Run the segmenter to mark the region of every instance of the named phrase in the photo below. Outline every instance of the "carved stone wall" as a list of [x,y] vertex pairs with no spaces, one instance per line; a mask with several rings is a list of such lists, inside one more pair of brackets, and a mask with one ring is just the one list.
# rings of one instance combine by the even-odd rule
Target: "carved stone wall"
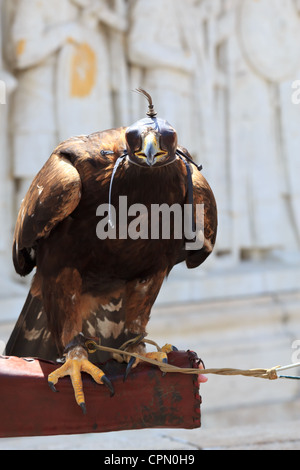
[[[300,237],[300,130],[300,105],[292,102],[293,82],[300,78],[299,2],[294,0],[152,0],[15,0],[1,0],[1,32],[0,83],[5,85],[6,101],[0,103],[1,137],[0,172],[1,183],[0,202],[0,254],[3,260],[1,272],[5,278],[11,276],[10,239],[17,210],[30,182],[58,142],[70,136],[122,125],[127,125],[145,115],[145,102],[132,89],[142,86],[152,94],[160,116],[168,119],[178,132],[180,145],[186,146],[203,167],[203,171],[215,193],[219,210],[219,233],[215,253],[204,269],[216,271],[224,267],[240,267],[246,260],[291,262],[299,267]],[[180,276],[188,276],[179,268]]]

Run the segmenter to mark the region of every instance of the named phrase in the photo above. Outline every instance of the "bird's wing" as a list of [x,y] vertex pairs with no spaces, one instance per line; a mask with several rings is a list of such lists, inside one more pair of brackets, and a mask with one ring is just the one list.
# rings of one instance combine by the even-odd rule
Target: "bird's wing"
[[21,205],[16,224],[13,243],[13,260],[16,271],[21,275],[29,274],[35,265],[33,253],[35,247],[38,240],[42,238],[46,238],[54,227],[72,213],[79,203],[81,196],[81,180],[78,172],[71,162],[61,154],[57,154],[54,152],[34,179]]
[[[193,206],[195,227],[192,227],[192,217],[187,217],[190,228],[190,232],[196,228],[196,240],[192,241],[185,240],[185,246],[176,262],[179,263],[185,261],[188,268],[194,268],[202,264],[211,253],[214,247],[217,233],[218,218],[217,217],[217,207],[213,192],[208,183],[200,171],[193,165],[189,163],[189,169],[191,176],[192,188],[188,188],[185,203],[187,206],[191,201],[191,195],[193,199]],[[192,160],[192,158],[186,149],[180,147],[180,150]]]
[[[190,246],[197,248],[197,243],[203,244],[202,248],[186,250],[186,263],[188,268],[194,268],[203,263],[213,250],[215,243],[217,232],[217,208],[213,192],[203,175],[198,170],[194,169],[192,177],[193,185],[193,197],[196,226],[196,237],[199,241]],[[200,209],[201,210],[197,210],[197,204]]]

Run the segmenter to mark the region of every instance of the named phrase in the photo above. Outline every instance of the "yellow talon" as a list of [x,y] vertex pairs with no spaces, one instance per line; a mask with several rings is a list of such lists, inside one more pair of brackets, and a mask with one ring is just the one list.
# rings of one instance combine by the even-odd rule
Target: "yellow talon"
[[162,351],[168,354],[169,353],[172,351],[176,350],[176,348],[174,348],[174,346],[170,344],[166,344],[161,348],[161,352]]
[[146,353],[145,356],[146,357],[150,359],[157,360],[155,361],[161,362],[165,362],[167,359],[167,353],[162,350],[163,351],[152,352]]
[[66,362],[61,367],[57,369],[48,376],[48,382],[51,389],[56,392],[55,386],[59,379],[67,375],[69,375],[71,379],[77,404],[81,407],[84,415],[86,412],[85,400],[81,376],[81,372],[85,372],[92,376],[96,383],[100,384],[104,384],[110,389],[112,396],[114,393],[113,386],[102,370],[97,367],[88,360],[86,351],[81,347],[77,347],[68,352]]

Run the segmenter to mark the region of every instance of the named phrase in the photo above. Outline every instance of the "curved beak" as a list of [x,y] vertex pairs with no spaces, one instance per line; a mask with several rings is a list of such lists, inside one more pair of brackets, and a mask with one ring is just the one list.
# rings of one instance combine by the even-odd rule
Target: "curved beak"
[[146,157],[146,161],[149,166],[152,166],[155,162],[155,157],[160,151],[159,142],[158,142],[155,134],[151,132],[145,137],[143,144],[143,152]]

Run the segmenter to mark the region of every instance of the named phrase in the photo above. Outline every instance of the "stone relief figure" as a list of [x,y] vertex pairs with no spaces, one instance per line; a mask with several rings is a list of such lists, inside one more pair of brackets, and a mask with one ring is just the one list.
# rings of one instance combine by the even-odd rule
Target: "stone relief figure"
[[214,255],[211,259],[208,267],[214,262],[215,254],[231,254],[232,247],[231,230],[231,215],[228,188],[229,187],[226,151],[226,103],[227,99],[226,78],[224,67],[224,43],[228,35],[232,33],[231,23],[232,9],[228,11],[228,1],[226,9],[224,2],[217,0],[196,0],[194,6],[194,12],[190,19],[191,24],[188,36],[190,47],[194,52],[196,59],[196,67],[194,85],[195,96],[194,109],[194,118],[196,125],[196,131],[192,137],[197,147],[197,161],[203,165],[203,174],[207,177],[214,189],[218,201],[219,213],[219,234]]
[[237,48],[232,50],[232,61],[229,65],[234,75],[230,79],[232,86],[231,92],[232,98],[231,106],[233,121],[232,158],[234,163],[231,175],[235,193],[236,206],[233,212],[238,221],[238,229],[236,241],[246,257],[262,256],[276,250],[285,251],[293,251],[300,247],[299,228],[299,219],[292,195],[293,190],[292,183],[294,179],[291,169],[292,160],[299,157],[300,143],[287,124],[287,115],[297,115],[296,121],[300,123],[299,109],[294,108],[291,114],[291,97],[283,94],[286,81],[296,79],[299,66],[298,41],[300,25],[294,2],[290,0],[272,2],[272,14],[270,14],[270,2],[263,0],[256,2],[247,0],[239,6],[237,13],[238,22]]
[[[284,172],[283,175],[285,181],[285,185],[288,190],[283,192],[287,212],[289,213],[289,218],[294,234],[294,238],[293,243],[289,249],[292,249],[294,252],[300,248],[300,189],[299,185],[300,165],[300,135],[299,131],[300,127],[300,104],[293,103],[291,99],[291,81],[288,81],[279,85],[278,105],[281,110],[281,119],[280,124],[283,138],[282,140],[285,164],[283,167]],[[300,78],[300,66],[295,77]],[[292,260],[297,261],[294,255],[292,255]]]
[[[58,142],[70,136],[121,125],[137,118],[145,111],[143,101],[128,90],[142,86],[151,92],[158,112],[177,128],[180,140],[204,167],[204,173],[211,182],[219,202],[220,224],[216,253],[235,253],[235,258],[258,256],[284,246],[297,249],[300,244],[299,186],[298,182],[300,141],[298,135],[300,108],[290,102],[290,81],[299,78],[300,69],[297,45],[299,41],[299,0],[273,0],[270,15],[270,1],[199,0],[78,0],[5,0],[5,55],[18,81],[12,104],[10,123],[12,135],[13,175],[18,182],[17,207],[31,180]],[[128,60],[130,75],[128,79]]]
[[6,39],[8,45],[7,56],[18,80],[18,86],[15,92],[12,104],[10,128],[12,133],[13,169],[13,175],[19,184],[18,188],[16,206],[18,207],[33,177],[44,163],[57,143],[57,127],[55,111],[56,107],[56,97],[55,93],[57,52],[70,41],[80,42],[82,38],[81,30],[77,25],[78,7],[69,0],[16,0],[11,17],[10,30]]
[[[233,34],[232,19],[233,6],[229,9],[224,7],[224,2],[217,0],[191,0],[187,2],[169,1],[150,2],[140,0],[131,4],[131,29],[129,33],[129,55],[131,66],[132,89],[139,84],[149,88],[155,97],[156,107],[160,106],[160,110],[178,130],[180,142],[187,147],[199,163],[203,164],[203,172],[212,184],[218,194],[221,236],[217,240],[216,251],[230,254],[232,250],[231,225],[231,214],[228,173],[229,169],[225,153],[227,136],[226,111],[227,95],[225,74],[223,64],[225,60],[222,47],[229,34]],[[133,115],[141,113],[133,100]],[[213,256],[209,263],[213,264]],[[223,21],[218,21],[221,16]]]
[[[110,31],[112,29],[116,33],[125,31],[127,26],[125,12],[120,2],[116,2],[115,9],[105,0],[21,0],[17,0],[11,18],[8,55],[11,59],[11,65],[18,79],[18,87],[14,96],[11,122],[14,162],[13,175],[18,182],[17,207],[33,177],[44,163],[57,143],[73,135],[89,133],[102,129],[112,127],[114,123],[112,100],[111,68],[109,53],[109,38],[113,43],[114,50],[117,51],[117,40]],[[122,55],[120,49],[117,54]]]
[[[196,64],[194,54],[189,44],[188,37],[194,5],[194,0],[183,1],[179,0],[164,0],[154,1],[142,0],[136,1],[130,0],[130,16],[131,26],[128,39],[128,54],[131,66],[131,87],[134,89],[140,86],[150,91],[160,115],[165,117],[178,131],[179,139],[183,146],[187,146],[191,153],[195,154],[197,150],[193,144],[193,111],[193,82]],[[133,118],[138,116],[138,110],[133,101]]]
[[[57,96],[56,106],[58,122],[59,140],[63,140],[71,135],[88,134],[96,131],[113,127],[115,121],[113,108],[120,97],[118,93],[114,104],[112,98],[113,91],[118,91],[115,83],[117,74],[119,74],[120,95],[123,97],[126,84],[126,73],[124,61],[124,52],[122,48],[122,38],[118,36],[127,30],[126,13],[121,2],[108,2],[104,0],[73,0],[73,2],[83,7],[78,24],[81,28],[82,39],[79,43],[74,41],[64,45],[59,54],[56,74],[57,80],[56,86]],[[112,71],[112,64],[115,67]]]
[[212,2],[205,0],[195,0],[191,5],[192,9],[189,12],[189,32],[187,36],[187,40],[190,48],[193,52],[196,62],[194,79],[195,101],[194,118],[197,124],[197,131],[193,138],[198,140],[197,144],[198,156],[206,166],[211,164],[210,159],[211,150],[215,139],[214,131],[215,129],[215,88],[219,85],[218,80],[221,73],[217,66],[216,51],[218,44],[218,38],[216,33],[218,25],[218,19],[221,9],[221,2],[218,0]]
[[298,210],[300,195],[296,181],[299,170],[300,139],[296,130],[300,124],[300,108],[291,104],[291,80],[299,76],[299,54],[294,42],[299,43],[299,20],[293,0],[274,0],[271,15],[269,0],[236,2],[214,2],[199,0],[197,13],[193,19],[198,26],[191,29],[190,39],[194,45],[197,61],[195,86],[200,138],[198,145],[202,152],[201,160],[215,190],[219,208],[219,235],[216,248],[216,254],[226,255],[230,263],[238,262],[241,257],[259,259],[278,250],[295,252],[300,247],[300,214]]
[[[127,50],[126,49],[128,25],[128,0],[106,0],[108,7],[112,10],[111,17],[114,17],[114,22],[109,25],[108,36],[108,42],[110,61],[111,86],[113,99],[114,123],[113,122],[114,127],[120,127],[131,121],[130,108],[130,88],[128,72]],[[106,14],[105,18],[108,22],[108,17]]]
[[88,134],[96,131],[101,128],[111,127],[113,120],[109,76],[109,60],[105,33],[99,23],[97,14],[104,6],[104,1],[73,0],[73,4],[82,7],[77,24],[82,36],[79,41],[69,41],[63,45],[58,55],[56,73],[56,85],[55,83],[58,140],[62,141],[73,135]]

